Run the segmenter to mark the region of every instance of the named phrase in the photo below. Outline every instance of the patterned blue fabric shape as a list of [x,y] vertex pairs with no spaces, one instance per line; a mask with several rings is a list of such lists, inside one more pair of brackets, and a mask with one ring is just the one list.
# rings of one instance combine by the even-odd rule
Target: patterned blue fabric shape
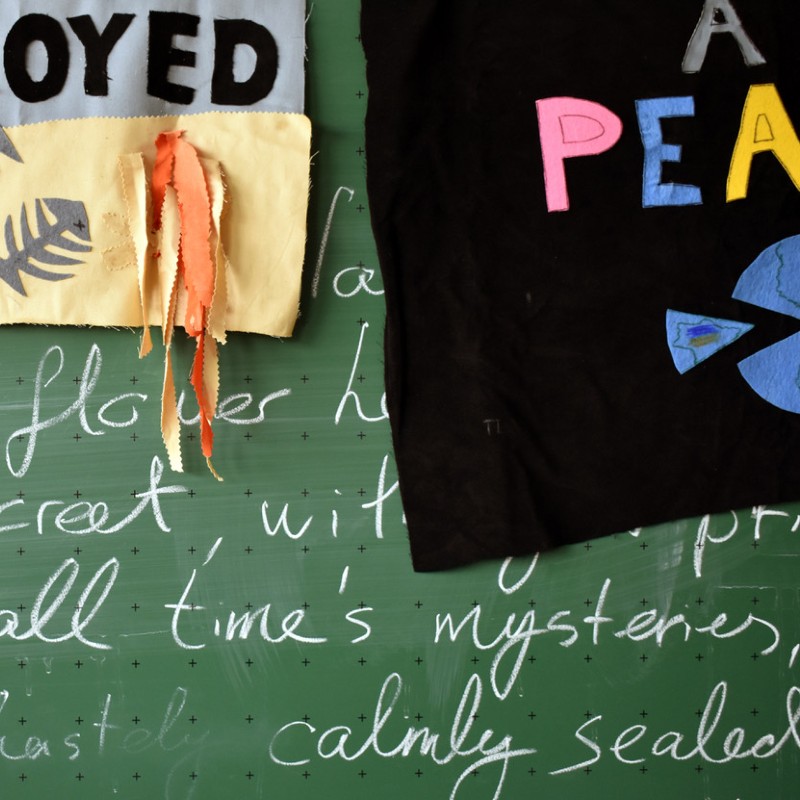
[[800,332],[758,352],[739,363],[738,367],[743,377],[755,392],[774,406],[793,413],[800,413]]
[[751,324],[693,314],[668,309],[666,316],[667,339],[674,364],[679,373],[683,374],[734,342],[753,328]]
[[733,292],[733,298],[756,306],[800,319],[800,234],[782,240],[765,249],[742,274]]
[[[733,293],[734,298],[769,310],[800,319],[800,234],[782,240],[765,249],[742,274]],[[796,334],[756,353],[738,364],[741,374],[756,393],[776,407],[795,413],[800,413],[800,334]]]

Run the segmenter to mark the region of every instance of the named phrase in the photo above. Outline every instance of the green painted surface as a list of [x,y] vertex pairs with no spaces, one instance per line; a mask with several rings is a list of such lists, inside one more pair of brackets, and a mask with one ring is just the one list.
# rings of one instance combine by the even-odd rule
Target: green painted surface
[[[466,798],[760,800],[794,800],[800,775],[796,692],[798,512],[795,506],[756,520],[749,511],[728,515],[624,534],[529,561],[487,564],[443,574],[412,573],[387,425],[381,409],[383,297],[366,207],[362,122],[366,99],[356,0],[317,0],[308,23],[309,112],[315,126],[312,208],[302,319],[291,342],[234,334],[222,354],[225,419],[218,420],[215,464],[226,480],[216,484],[197,455],[196,427],[184,428],[187,474],[152,473],[164,459],[158,431],[160,354],[139,362],[135,332],[42,328],[7,328],[0,360],[0,438],[7,454],[0,481],[0,783],[3,798],[195,798]],[[338,192],[315,298],[311,290],[326,221]],[[29,436],[38,372],[41,431]],[[83,372],[97,378],[84,403],[77,403]]]

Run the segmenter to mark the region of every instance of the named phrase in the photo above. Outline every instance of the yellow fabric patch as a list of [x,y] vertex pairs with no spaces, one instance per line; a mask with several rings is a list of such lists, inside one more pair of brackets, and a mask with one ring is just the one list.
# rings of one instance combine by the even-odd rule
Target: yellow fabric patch
[[[145,302],[148,324],[162,324],[162,303],[172,292],[157,285],[161,275],[141,262],[142,230],[141,219],[131,219],[132,207],[142,208],[143,197],[126,197],[125,162],[120,156],[140,152],[145,175],[152,175],[156,137],[165,130],[181,130],[202,157],[219,162],[224,177],[227,200],[223,214],[221,193],[215,196],[215,216],[221,217],[222,237],[211,245],[219,261],[226,259],[228,265],[215,292],[224,303],[215,306],[214,334],[224,341],[224,329],[290,337],[298,312],[309,187],[310,121],[302,114],[214,112],[187,116],[77,119],[10,127],[5,130],[24,162],[0,159],[0,177],[3,187],[0,213],[18,229],[21,209],[25,208],[35,237],[37,203],[52,197],[84,204],[89,226],[74,241],[92,244],[90,252],[76,254],[58,248],[57,241],[47,249],[72,256],[83,263],[48,270],[73,276],[63,280],[44,280],[22,270],[20,275],[25,295],[0,280],[0,324],[23,323],[111,326],[143,326],[142,298]],[[140,296],[140,273],[147,276]]]

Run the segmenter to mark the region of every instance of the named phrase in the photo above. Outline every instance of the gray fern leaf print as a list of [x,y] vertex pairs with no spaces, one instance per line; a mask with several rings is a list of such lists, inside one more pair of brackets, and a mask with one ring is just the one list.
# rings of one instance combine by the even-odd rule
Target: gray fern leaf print
[[[6,218],[4,233],[7,256],[0,259],[0,279],[22,296],[28,296],[22,281],[22,273],[37,279],[48,281],[61,281],[73,277],[74,273],[48,271],[42,266],[72,266],[86,263],[80,259],[61,254],[53,249],[78,253],[86,253],[92,250],[85,206],[83,202],[60,198],[37,199],[35,204],[36,222],[36,236],[31,230],[27,209],[23,205],[20,213],[19,238],[15,233],[11,215]],[[50,218],[44,212],[49,212]]]

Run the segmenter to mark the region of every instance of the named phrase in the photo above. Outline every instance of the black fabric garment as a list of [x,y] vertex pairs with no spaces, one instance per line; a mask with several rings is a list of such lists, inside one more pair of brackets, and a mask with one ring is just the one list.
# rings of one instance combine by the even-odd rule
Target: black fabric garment
[[[754,154],[746,198],[726,202],[728,174],[750,86],[774,84],[789,117],[800,124],[800,4],[793,0],[732,0],[717,7],[699,0],[562,0],[557,3],[501,0],[362,0],[362,32],[370,86],[366,136],[369,202],[387,296],[386,381],[393,437],[415,569],[443,569],[481,559],[526,553],[659,522],[800,497],[800,415],[775,406],[746,383],[737,364],[800,329],[798,318],[731,298],[741,274],[770,245],[800,233],[800,193],[774,151]],[[548,211],[536,101],[555,97],[586,98],[612,111],[622,122],[620,141],[603,153],[564,159],[570,209]],[[664,143],[681,145],[680,159],[663,162],[660,182],[699,188],[703,204],[643,207],[644,148],[636,100],[693,97],[694,113],[659,120]],[[754,325],[753,330],[682,375],[673,363],[665,323],[667,309]],[[684,56],[706,6],[712,10],[714,27],[699,72],[683,72]],[[730,23],[732,10],[765,63],[748,65],[740,40],[723,26]],[[754,139],[778,135],[774,118],[759,119]],[[800,372],[798,355],[776,371],[778,382]],[[697,347],[720,330],[697,325],[691,347]]]

